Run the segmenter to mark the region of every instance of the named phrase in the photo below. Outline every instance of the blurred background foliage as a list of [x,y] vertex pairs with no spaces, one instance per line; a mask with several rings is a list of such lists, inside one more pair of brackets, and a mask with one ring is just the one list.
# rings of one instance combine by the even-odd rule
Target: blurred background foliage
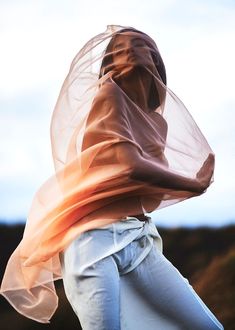
[[[158,230],[163,240],[163,253],[190,283],[198,294],[224,326],[225,330],[235,330],[235,243],[234,239],[235,235],[235,225],[229,225],[220,228],[198,227],[193,229],[185,227],[179,227],[171,229],[157,226]],[[39,329],[62,330],[62,329],[77,330],[81,329],[78,318],[72,309],[65,295],[62,280],[57,280],[55,283],[57,293],[59,297],[59,306],[52,318],[50,324],[45,324],[39,323],[27,318],[15,311],[15,310],[2,295],[0,298],[0,309],[1,311],[0,328],[4,330],[35,330]],[[19,224],[15,225],[2,225],[0,227],[0,239],[1,243],[0,262],[0,277],[2,278],[8,259],[22,238],[24,229],[24,225]]]

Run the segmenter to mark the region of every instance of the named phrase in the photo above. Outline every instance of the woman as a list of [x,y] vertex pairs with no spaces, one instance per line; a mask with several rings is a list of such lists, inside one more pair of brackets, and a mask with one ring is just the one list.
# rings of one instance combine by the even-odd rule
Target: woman
[[9,260],[0,291],[20,313],[39,322],[47,323],[57,306],[57,301],[53,281],[62,277],[66,295],[79,319],[83,329],[160,329],[223,329],[222,325],[199,297],[188,282],[162,253],[162,239],[150,217],[144,214],[204,193],[213,180],[214,162],[213,152],[191,116],[180,100],[167,88],[165,68],[156,44],[148,35],[133,28],[110,25],[105,32],[93,38],[85,45],[74,59],[61,91],[53,114],[51,128],[52,151],[55,163],[56,175],[46,182],[35,196],[22,241]]

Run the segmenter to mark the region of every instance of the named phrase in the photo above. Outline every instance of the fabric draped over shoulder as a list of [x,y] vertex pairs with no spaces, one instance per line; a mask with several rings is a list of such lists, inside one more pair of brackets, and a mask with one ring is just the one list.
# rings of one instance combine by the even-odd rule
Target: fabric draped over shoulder
[[[179,98],[167,87],[165,67],[159,51],[153,39],[146,34],[133,28],[116,25],[108,25],[106,30],[88,41],[75,57],[62,87],[52,115],[50,131],[55,173],[39,188],[34,197],[28,215],[22,240],[10,257],[3,278],[0,292],[18,312],[41,323],[48,323],[58,305],[58,298],[55,290],[54,281],[62,278],[59,254],[77,237],[83,232],[109,224],[129,215],[137,215],[142,213],[142,206],[149,213],[204,193],[206,189],[200,192],[163,184],[157,173],[163,171],[167,175],[179,175],[188,180],[195,180],[200,170],[200,175],[209,176],[208,187],[213,181],[214,163],[203,165],[213,151],[191,115]],[[157,175],[152,175],[154,168]]]

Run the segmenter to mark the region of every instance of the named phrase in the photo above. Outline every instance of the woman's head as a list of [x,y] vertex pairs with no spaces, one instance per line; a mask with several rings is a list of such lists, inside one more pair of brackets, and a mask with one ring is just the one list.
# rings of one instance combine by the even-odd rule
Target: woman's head
[[[166,86],[166,73],[164,64],[156,45],[154,41],[146,34],[133,28],[127,28],[120,30],[113,35],[106,49],[100,68],[99,78],[113,70],[114,76],[119,74],[124,69],[130,67],[140,67],[149,69],[154,74],[156,74]],[[158,92],[154,81],[152,81],[148,102],[150,109],[156,109],[160,104]]]
[[[120,56],[120,52],[126,52],[126,54],[130,53],[135,53],[135,50],[144,49],[144,55],[148,57],[150,55],[155,66],[160,76],[163,83],[166,84],[166,73],[164,64],[156,45],[152,39],[145,33],[140,31],[133,28],[128,28],[120,30],[114,34],[106,48],[103,60],[101,64],[99,78],[111,70],[115,69],[115,62],[116,58]],[[148,59],[143,57],[141,58],[144,62],[141,64],[145,65],[145,60]],[[126,32],[131,32],[129,34]]]

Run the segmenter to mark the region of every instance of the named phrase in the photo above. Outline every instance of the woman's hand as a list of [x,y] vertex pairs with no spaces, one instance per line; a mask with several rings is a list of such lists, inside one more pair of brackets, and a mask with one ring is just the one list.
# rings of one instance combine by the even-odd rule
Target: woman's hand
[[198,182],[199,187],[199,191],[197,192],[204,192],[208,187],[210,183],[211,178],[213,174],[214,166],[215,159],[214,154],[210,153],[205,161],[202,166],[200,170],[197,172],[196,179]]

